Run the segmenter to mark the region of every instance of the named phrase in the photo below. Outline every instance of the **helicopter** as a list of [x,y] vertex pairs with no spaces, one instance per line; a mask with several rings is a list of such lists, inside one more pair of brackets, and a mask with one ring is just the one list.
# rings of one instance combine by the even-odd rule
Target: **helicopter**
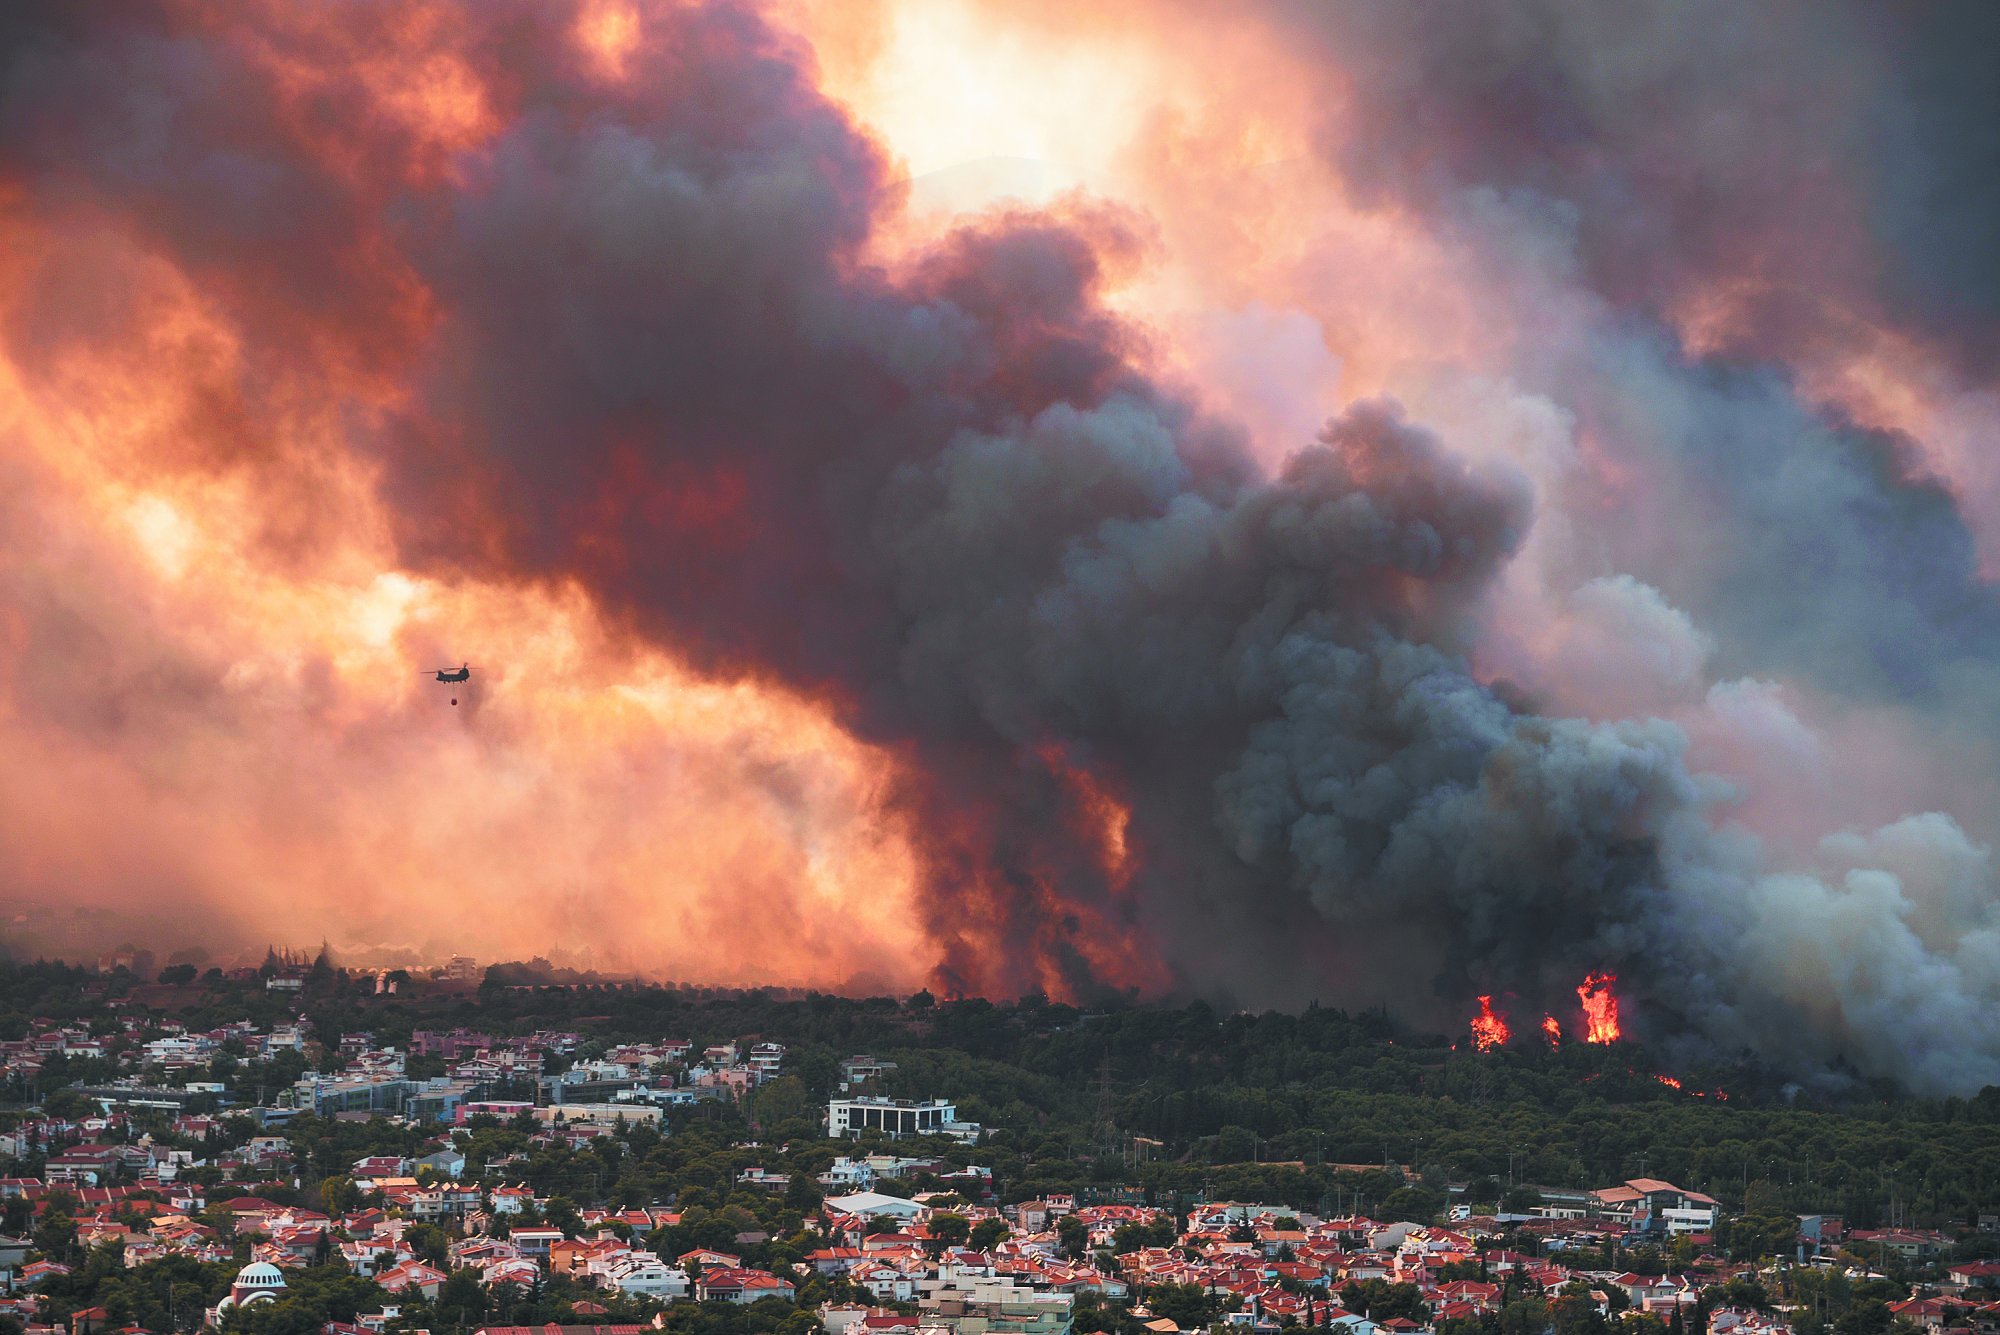
[[[468,682],[470,676],[469,665],[462,663],[459,669],[447,669],[427,670],[425,675],[434,675],[437,682],[444,683],[457,683]],[[450,702],[454,707],[459,703],[455,694]]]

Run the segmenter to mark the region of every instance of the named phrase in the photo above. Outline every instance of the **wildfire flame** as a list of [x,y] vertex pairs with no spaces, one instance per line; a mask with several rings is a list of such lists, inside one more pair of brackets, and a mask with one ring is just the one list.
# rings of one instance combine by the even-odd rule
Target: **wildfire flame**
[[1540,1026],[1551,1047],[1559,1045],[1562,1037],[1561,1026],[1554,1016],[1545,1014]]
[[[1131,830],[1131,808],[1110,777],[1058,740],[1048,740],[1034,747],[1033,754],[1058,787],[1064,807],[1058,817],[1090,846],[1094,876],[1099,877],[1104,898],[1090,903],[1058,891],[1058,882],[1075,870],[1052,865],[1035,867],[1032,872],[1055,920],[1065,921],[1076,937],[1071,946],[1088,961],[1094,977],[1114,980],[1114,985],[1148,991],[1163,990],[1169,979],[1156,953],[1143,948],[1133,924],[1134,880],[1143,853]],[[1069,979],[1045,969],[1039,985],[1053,999],[1074,1000]]]
[[1481,1012],[1471,1020],[1471,1029],[1474,1045],[1481,1052],[1492,1051],[1507,1042],[1511,1036],[1511,1031],[1504,1018],[1493,1010],[1490,995],[1482,995],[1477,998]]
[[1674,1089],[1679,1090],[1683,1088],[1682,1082],[1678,1079],[1667,1075],[1656,1075],[1654,1078],[1664,1085]]
[[1618,1001],[1610,986],[1617,980],[1614,973],[1591,973],[1576,990],[1586,1018],[1586,1041],[1593,1044],[1608,1044],[1618,1041],[1621,1036]]
[[1073,817],[1094,837],[1099,846],[1105,874],[1114,891],[1121,894],[1129,890],[1134,863],[1130,841],[1131,807],[1102,776],[1072,759],[1058,743],[1048,742],[1036,747],[1036,754],[1067,790],[1075,806]]

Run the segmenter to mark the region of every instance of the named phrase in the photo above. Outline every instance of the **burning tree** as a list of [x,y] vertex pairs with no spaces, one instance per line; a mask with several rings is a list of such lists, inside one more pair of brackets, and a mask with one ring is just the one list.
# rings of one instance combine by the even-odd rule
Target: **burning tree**
[[1609,1044],[1621,1039],[1618,999],[1610,987],[1616,980],[1614,973],[1591,973],[1576,990],[1586,1018],[1585,1041],[1595,1044]]
[[1474,1045],[1481,1052],[1491,1051],[1506,1043],[1511,1038],[1511,1031],[1504,1018],[1493,1010],[1490,995],[1482,995],[1477,998],[1480,1012],[1471,1020],[1471,1029]]

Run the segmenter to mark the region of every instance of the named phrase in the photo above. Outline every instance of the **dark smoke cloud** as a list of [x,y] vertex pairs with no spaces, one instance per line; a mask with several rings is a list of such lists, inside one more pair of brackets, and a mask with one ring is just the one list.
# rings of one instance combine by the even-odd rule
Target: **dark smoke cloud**
[[[1386,7],[1273,6],[1265,12],[1294,40],[1313,48],[1330,94],[1325,153],[1351,190],[1385,210],[1415,211],[1505,285],[1513,317],[1536,328],[1511,366],[1516,392],[1559,406],[1591,449],[1550,498],[1566,523],[1560,573],[1590,590],[1638,576],[1639,605],[1661,593],[1711,635],[1715,674],[1805,682],[1856,710],[1895,709],[1932,740],[1931,764],[1962,786],[1922,785],[1993,839],[1988,812],[1963,798],[2000,782],[2000,753],[1945,758],[1951,736],[1989,731],[1999,693],[2000,610],[1965,517],[1985,518],[1984,466],[1894,432],[1865,429],[1800,394],[1798,383],[1881,351],[1881,328],[1954,355],[1961,415],[1992,425],[1990,258],[1967,243],[1994,219],[1989,163],[1999,143],[1989,16],[1974,6],[1627,6],[1615,11],[1553,2],[1438,14]],[[1979,848],[1952,819],[1932,813],[1873,835],[1828,838],[1808,874],[1764,877],[1760,852],[1703,834],[1670,838],[1667,943],[1706,940],[1726,971],[1703,1024],[1772,1041],[1792,1022],[1757,1015],[1754,977],[1810,1010],[1804,1046],[1838,1045],[1935,1088],[1973,1087],[2000,1070],[1975,1021],[1997,998],[1990,944],[2000,893]],[[1729,310],[1707,352],[1691,349],[1678,322]],[[1926,851],[1901,869],[1885,865],[1883,840]],[[1858,752],[1836,763],[1894,769],[1902,759]],[[1815,767],[1779,782],[1821,783]],[[1730,687],[1731,706],[1764,688]],[[1890,1015],[1922,1017],[1898,1032]],[[1895,1056],[1895,1032],[1917,1036]]]
[[[1591,327],[1551,336],[1520,369],[1524,384],[1566,406],[1620,455],[1646,460],[1678,495],[1662,510],[1697,515],[1716,541],[1643,545],[1630,514],[1599,506],[1604,567],[1637,574],[1715,621],[1728,671],[1793,674],[1847,692],[1893,698],[1938,690],[1945,679],[1982,678],[2000,643],[2000,601],[1981,578],[1966,521],[1913,442],[1858,428],[1798,400],[1788,363],[1854,316],[1836,304],[1878,300],[1928,333],[1990,337],[1996,325],[1974,318],[1991,247],[1974,256],[1965,239],[1997,219],[1991,176],[1978,170],[2000,147],[1988,105],[2000,90],[1990,59],[1992,16],[1976,6],[1696,5],[1643,4],[1610,10],[1550,0],[1441,16],[1401,7],[1272,5],[1273,20],[1319,49],[1342,129],[1327,132],[1326,153],[1362,197],[1426,212],[1505,268],[1535,270],[1550,289],[1579,285],[1605,312]],[[1720,357],[1689,353],[1663,322],[1664,312],[1707,290],[1750,291],[1752,335]],[[1367,132],[1343,132],[1351,115]]]
[[[1557,203],[1565,212],[1588,283],[1621,303],[1663,303],[1693,283],[1726,276],[1766,284],[1772,323],[1826,319],[1815,299],[1882,284],[1917,302],[1905,313],[1930,317],[1980,299],[1991,257],[1971,242],[1992,228],[1992,130],[1994,17],[1979,4],[1864,5],[1781,2],[1750,9],[1716,0],[1689,5],[1646,2],[1608,10],[1556,0],[1432,15],[1400,7],[1302,5],[1280,2],[1265,7],[1274,22],[1319,50],[1337,115],[1356,114],[1367,134],[1327,133],[1326,150],[1354,186],[1385,201],[1443,208],[1455,195],[1475,188]],[[1876,228],[1892,233],[1897,245],[1872,247]]]
[[[1450,1016],[1476,989],[1559,1010],[1584,971],[1612,967],[1650,1001],[1644,1020],[1664,1042],[1756,1042],[1815,1061],[1847,1047],[1930,1088],[1960,1088],[2000,1074],[1991,1038],[1949,1055],[1994,980],[1964,943],[1990,912],[1974,849],[1948,820],[1827,849],[1825,866],[1773,879],[1745,840],[1718,835],[1673,726],[1548,718],[1480,683],[1465,663],[1493,582],[1529,534],[1536,497],[1511,471],[1473,467],[1388,401],[1355,404],[1269,477],[1236,439],[1147,375],[1143,336],[1105,311],[1099,288],[1137,244],[1112,211],[993,215],[890,267],[868,245],[899,200],[883,155],[814,85],[807,52],[726,3],[649,12],[633,55],[644,75],[607,83],[545,5],[481,5],[458,16],[500,128],[450,159],[318,82],[292,88],[248,44],[129,11],[89,30],[15,35],[0,110],[0,164],[51,213],[114,217],[225,293],[244,329],[393,375],[409,397],[347,437],[381,467],[405,555],[429,568],[585,587],[617,621],[717,675],[776,681],[824,700],[855,733],[912,762],[895,800],[926,836],[927,922],[945,985],[976,991],[1172,987],[1272,1001],[1381,995],[1394,977],[1423,979],[1412,1008]],[[1751,128],[1823,129],[1842,70],[1872,70],[1842,25],[1736,16],[1709,26],[1551,6],[1432,26],[1388,9],[1327,11],[1331,42],[1386,53],[1354,79],[1386,129],[1343,166],[1496,251],[1520,229],[1485,228],[1473,196],[1496,185],[1560,205],[1589,285],[1614,310],[1737,259],[1797,212]],[[1686,486],[1714,480],[1718,555],[1677,586],[1670,554],[1597,534],[1607,564],[1719,614],[1755,667],[1809,667],[1859,691],[1934,689],[1943,671],[1892,652],[1949,626],[1948,656],[1987,655],[1990,615],[1971,588],[1963,535],[1940,494],[1894,476],[1887,443],[1816,419],[1768,375],[1692,365],[1646,323],[1607,319],[1522,372]],[[1930,1045],[1881,1042],[1889,999],[1858,995],[1807,1017],[1791,1002],[1852,945],[1787,929],[1839,877],[1866,888],[1869,924],[1907,918],[1912,975],[1949,973]],[[1095,774],[1131,803],[1135,863],[1120,869],[1075,809],[1073,767]],[[359,8],[291,37],[307,63],[342,59],[349,38],[391,11]],[[1756,79],[1794,37],[1831,65],[1812,86]],[[1862,136],[1850,115],[1821,137],[1811,174],[1839,175]],[[234,436],[229,466],[273,466],[255,429]],[[1700,91],[1771,87],[1769,99],[1715,99],[1717,125],[1699,114]],[[1774,953],[1807,985],[1768,985]]]
[[1697,608],[1722,645],[1718,668],[1728,674],[1787,674],[1857,696],[1968,705],[1967,695],[1952,691],[1963,672],[1985,670],[2000,650],[2000,598],[1981,577],[1972,537],[1951,493],[1935,480],[1905,472],[1909,443],[1824,417],[1801,405],[1778,370],[1685,358],[1658,331],[1613,331],[1594,339],[1575,362],[1555,369],[1547,381],[1577,408],[1583,428],[1616,440],[1625,458],[1647,460],[1677,493],[1666,509],[1699,518],[1706,539],[1695,552],[1678,539],[1661,544],[1636,537],[1631,509],[1645,497],[1602,507],[1599,530],[1607,564],[1647,579],[1680,606]]
[[1955,337],[1971,374],[1989,377],[2000,323],[2000,257],[1991,241],[2000,230],[2000,77],[1993,58],[2000,53],[2000,14],[1984,4],[1935,2],[1875,10],[1866,15],[1880,28],[1880,41],[1894,56],[1895,90],[1880,112],[1873,155],[1879,184],[1870,197],[1869,220],[1886,241],[1887,289],[1899,308],[1921,312],[1926,323]]
[[[1012,216],[955,235],[897,281],[859,267],[854,252],[883,203],[879,161],[789,65],[746,61],[760,38],[711,13],[673,20],[712,63],[702,86],[648,80],[619,116],[575,129],[531,102],[437,232],[413,249],[450,311],[450,355],[416,423],[406,513],[471,512],[499,520],[493,543],[511,570],[581,578],[644,625],[720,670],[767,674],[837,697],[866,736],[917,748],[925,788],[905,794],[937,836],[933,931],[949,942],[948,981],[973,989],[1115,981],[1064,944],[1072,923],[1137,925],[1186,984],[1301,997],[1361,905],[1434,934],[1442,976],[1533,974],[1554,919],[1575,915],[1574,949],[1545,967],[1556,994],[1597,961],[1625,958],[1640,932],[1620,932],[1656,881],[1646,807],[1686,800],[1670,743],[1613,741],[1516,715],[1474,682],[1453,650],[1482,588],[1529,523],[1526,483],[1473,473],[1384,404],[1360,407],[1266,483],[1231,442],[1132,370],[1129,334],[1093,300],[1108,220]],[[1116,901],[1096,860],[1047,828],[1048,779],[1022,760],[1047,738],[1082,745],[1135,800],[1148,865],[1131,902]],[[423,470],[441,426],[478,453],[443,480]],[[1259,985],[1241,962],[1290,938],[1299,968]],[[698,114],[728,126],[728,154],[682,128]],[[1216,948],[1218,918],[1250,940]],[[1468,840],[1487,858],[1439,864]],[[1193,829],[1155,815],[1208,809]]]

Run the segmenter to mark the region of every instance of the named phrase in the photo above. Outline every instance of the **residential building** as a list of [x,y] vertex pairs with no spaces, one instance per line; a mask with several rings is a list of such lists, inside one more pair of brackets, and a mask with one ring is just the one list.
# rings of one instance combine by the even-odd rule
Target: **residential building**
[[684,1271],[667,1265],[658,1257],[646,1252],[633,1252],[608,1261],[593,1269],[607,1286],[629,1296],[645,1296],[663,1300],[673,1300],[688,1297],[692,1283]]
[[943,1326],[958,1335],[1069,1335],[1074,1302],[1073,1294],[1041,1291],[1024,1286],[1011,1276],[996,1276],[960,1267],[944,1266],[934,1278],[923,1279],[918,1304],[926,1326]]
[[726,1301],[741,1304],[752,1303],[762,1298],[775,1296],[789,1300],[795,1295],[794,1285],[785,1280],[762,1270],[730,1268],[703,1271],[695,1286],[697,1297],[705,1301]]
[[634,1126],[643,1123],[658,1124],[663,1112],[658,1106],[622,1102],[618,1103],[569,1103],[548,1105],[534,1109],[533,1115],[537,1120],[557,1125],[579,1122],[613,1126],[619,1125]]
[[1630,1180],[1616,1187],[1602,1189],[1590,1193],[1599,1213],[1628,1223],[1637,1231],[1678,1235],[1712,1232],[1718,1217],[1719,1205],[1713,1197],[1680,1188],[1662,1180],[1641,1178]]
[[897,1068],[897,1062],[877,1058],[867,1054],[858,1054],[847,1059],[841,1063],[841,1087],[844,1092],[850,1092],[867,1083],[877,1079],[886,1072]]

